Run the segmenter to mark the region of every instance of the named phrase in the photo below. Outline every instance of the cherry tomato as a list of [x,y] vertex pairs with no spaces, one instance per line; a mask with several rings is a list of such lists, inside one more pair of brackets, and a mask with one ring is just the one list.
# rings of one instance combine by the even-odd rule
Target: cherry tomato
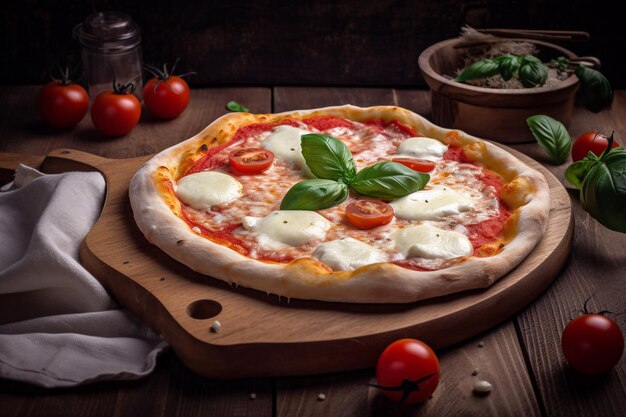
[[124,85],[120,84],[114,85],[114,91],[106,91],[99,94],[94,101],[91,108],[91,116],[94,126],[102,133],[108,136],[120,136],[128,134],[136,125],[139,121],[141,114],[141,105],[138,99],[132,94],[133,84],[129,83]]
[[392,219],[394,215],[394,210],[390,205],[382,201],[366,199],[352,201],[346,208],[345,212],[347,220],[354,226],[364,229],[369,229],[389,223]]
[[84,88],[67,80],[58,80],[47,83],[41,90],[39,96],[39,111],[41,116],[46,123],[52,126],[60,128],[65,128],[74,126],[80,122],[87,112],[89,103],[88,95]]
[[422,159],[406,158],[393,158],[391,162],[396,162],[404,165],[414,170],[419,172],[426,173],[431,172],[435,167],[435,162],[427,160]]
[[376,369],[377,387],[383,390],[384,394],[393,401],[409,404],[422,402],[429,398],[438,385],[440,377],[440,366],[436,355],[428,345],[416,339],[400,339],[389,345],[383,352],[379,358]]
[[143,91],[143,97],[146,107],[156,116],[163,119],[172,119],[178,117],[186,108],[190,99],[190,92],[189,87],[185,80],[176,76],[171,76],[165,80],[160,80],[156,77],[149,80],[146,84]]
[[229,161],[231,166],[237,173],[249,175],[258,174],[267,170],[272,164],[274,160],[274,154],[269,150],[258,148],[246,148],[242,149],[237,149],[229,153]]
[[179,76],[173,75],[178,62],[178,58],[173,65],[171,70],[168,70],[167,65],[163,65],[162,69],[149,65],[144,66],[154,76],[146,84],[143,91],[143,97],[146,107],[156,116],[163,119],[172,119],[178,117],[186,108],[190,99],[190,90],[188,84],[182,77],[193,73],[186,74]]
[[[572,147],[572,158],[574,162],[581,160],[588,155],[589,151],[590,151],[599,157],[606,148],[608,144],[607,137],[601,133],[591,131],[593,132],[586,132],[577,138]],[[612,148],[619,146],[614,140]]]
[[599,374],[607,372],[617,364],[621,357],[624,349],[624,342],[623,335],[619,327],[613,320],[600,314],[584,314],[571,321],[566,327],[562,335],[562,348],[565,358],[573,368],[585,374]]

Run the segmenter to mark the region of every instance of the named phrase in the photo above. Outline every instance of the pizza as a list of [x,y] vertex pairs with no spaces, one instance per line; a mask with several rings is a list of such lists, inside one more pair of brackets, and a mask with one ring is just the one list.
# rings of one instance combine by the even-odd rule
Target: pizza
[[349,105],[275,114],[230,113],[219,118],[195,136],[157,154],[137,171],[130,183],[129,193],[134,219],[148,241],[193,270],[232,284],[290,298],[359,303],[400,303],[411,302],[491,285],[521,262],[542,238],[549,213],[549,188],[543,175],[496,145],[457,131],[440,128],[409,110],[393,106],[359,107]]

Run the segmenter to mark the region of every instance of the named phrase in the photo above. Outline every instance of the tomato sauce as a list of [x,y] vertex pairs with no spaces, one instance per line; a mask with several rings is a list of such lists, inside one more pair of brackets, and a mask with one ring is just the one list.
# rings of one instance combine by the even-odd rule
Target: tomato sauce
[[354,124],[350,121],[339,117],[327,116],[318,116],[316,117],[306,118],[302,120],[307,126],[314,128],[320,131],[324,131],[339,127],[342,127],[350,129],[354,129]]
[[463,148],[457,147],[449,147],[449,149],[444,153],[443,158],[444,160],[460,162],[461,163],[471,163],[466,157],[464,153]]

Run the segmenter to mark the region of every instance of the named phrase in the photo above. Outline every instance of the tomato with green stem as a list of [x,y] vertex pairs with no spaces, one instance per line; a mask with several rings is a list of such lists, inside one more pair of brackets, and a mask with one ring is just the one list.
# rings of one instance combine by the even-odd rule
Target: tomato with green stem
[[117,83],[114,78],[113,85],[113,90],[100,93],[93,102],[91,109],[91,118],[96,129],[105,135],[110,136],[122,136],[128,134],[137,124],[141,116],[141,104],[135,95],[131,94],[134,90],[134,83],[130,82],[125,84]]
[[190,91],[188,83],[182,78],[193,73],[189,73],[177,76],[173,74],[179,59],[177,59],[170,72],[165,63],[162,69],[149,65],[144,66],[153,76],[146,84],[143,91],[143,99],[148,110],[156,116],[162,119],[173,119],[179,116],[186,108],[190,99]]
[[371,386],[382,390],[383,394],[394,401],[405,404],[411,404],[423,402],[429,398],[437,387],[440,377],[440,366],[437,356],[427,344],[415,339],[400,339],[389,345],[380,356],[377,363],[376,372],[377,384],[370,384]]
[[587,311],[587,305],[588,299],[585,303],[583,314],[568,323],[562,334],[562,350],[567,361],[573,368],[584,374],[592,375],[606,373],[618,363],[623,353],[624,347],[623,335],[618,325],[611,319],[604,315],[608,311],[603,311],[599,313],[591,313]]
[[88,110],[89,102],[88,95],[83,87],[71,81],[69,67],[63,71],[59,69],[61,75],[59,79],[54,79],[46,84],[41,90],[39,94],[38,101],[39,112],[42,118],[48,125],[59,128],[66,128],[75,126],[83,119]]
[[[591,131],[579,136],[573,144],[571,152],[573,163],[583,159],[591,152],[599,157],[607,147],[608,143],[608,137],[602,133]],[[611,149],[615,148],[619,146],[618,142],[613,142]]]

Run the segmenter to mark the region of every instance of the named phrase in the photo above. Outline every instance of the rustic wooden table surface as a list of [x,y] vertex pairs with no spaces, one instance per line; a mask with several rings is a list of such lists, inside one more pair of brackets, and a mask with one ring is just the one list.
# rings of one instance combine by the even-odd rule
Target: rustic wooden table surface
[[[570,190],[575,220],[575,234],[572,252],[560,274],[546,292],[518,314],[479,336],[439,352],[442,369],[442,380],[432,399],[419,406],[394,405],[367,384],[375,381],[373,369],[321,376],[223,381],[201,377],[188,370],[172,351],[162,355],[155,373],[139,381],[101,383],[70,389],[48,390],[0,379],[0,416],[131,416],[144,415],[167,416],[392,416],[626,416],[626,362],[625,358],[608,374],[596,377],[581,376],[566,365],[560,347],[560,335],[565,325],[589,297],[591,310],[611,310],[621,328],[626,331],[626,235],[607,230],[581,209],[577,192]],[[196,133],[225,111],[224,104],[235,99],[258,114],[349,103],[362,106],[377,105],[398,105],[428,117],[430,112],[429,94],[425,91],[387,88],[226,87],[193,90],[190,106],[182,116],[173,121],[161,122],[146,114],[132,133],[122,138],[105,139],[95,131],[88,116],[74,129],[59,131],[47,127],[40,122],[36,110],[37,86],[0,87],[0,151],[43,155],[56,148],[72,148],[112,158],[127,158],[155,153]],[[589,130],[614,131],[623,144],[626,140],[626,91],[618,91],[611,110],[595,114],[577,106],[569,131],[573,137]],[[566,165],[552,166],[536,143],[512,146],[541,163],[561,180]],[[473,370],[478,370],[478,376],[491,382],[496,389],[485,398],[472,395]],[[327,395],[324,401],[317,400],[320,393]]]

